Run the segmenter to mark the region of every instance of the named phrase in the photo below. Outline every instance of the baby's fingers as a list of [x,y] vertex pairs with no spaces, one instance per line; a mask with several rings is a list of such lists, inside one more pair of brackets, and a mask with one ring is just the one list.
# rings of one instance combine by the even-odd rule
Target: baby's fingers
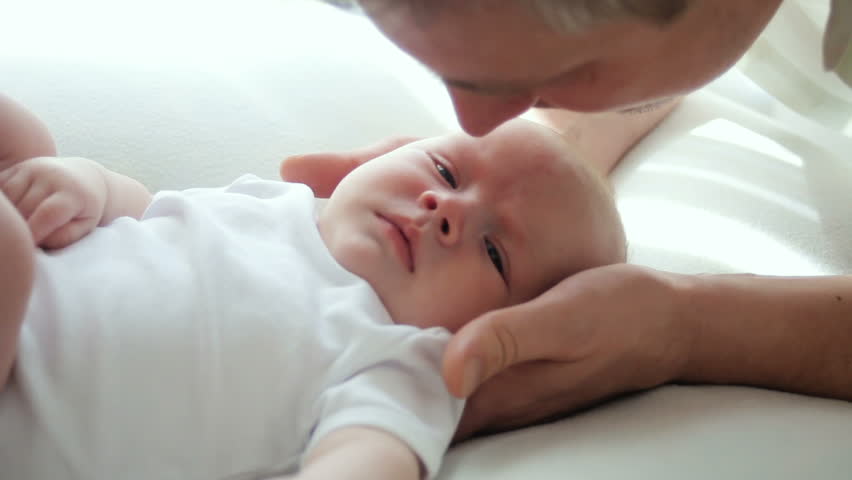
[[0,172],[0,189],[7,198],[20,212],[19,203],[31,189],[34,179],[34,177],[29,170],[20,168],[19,164],[12,166]]
[[54,193],[51,187],[43,182],[35,180],[27,185],[26,190],[18,194],[16,198],[8,197],[12,201],[18,210],[22,217],[26,219],[30,218],[38,207],[47,200]]
[[70,224],[74,218],[79,213],[77,207],[64,195],[60,193],[54,193],[46,198],[32,210],[32,214],[26,217],[30,229],[35,243],[40,246],[50,248],[58,248],[73,242],[75,239],[62,245],[57,245],[53,241],[51,245],[46,244],[47,238],[53,240],[54,235],[66,225]]
[[76,218],[62,226],[46,237],[41,243],[42,248],[53,249],[62,248],[70,245],[90,233],[96,226],[93,218]]

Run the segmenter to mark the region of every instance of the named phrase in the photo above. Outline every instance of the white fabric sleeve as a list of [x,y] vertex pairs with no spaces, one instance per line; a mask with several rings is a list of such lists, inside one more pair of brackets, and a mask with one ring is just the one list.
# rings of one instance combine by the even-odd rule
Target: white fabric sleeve
[[433,328],[407,337],[397,345],[394,351],[385,356],[385,360],[362,370],[345,381],[329,388],[322,394],[317,404],[320,419],[313,431],[302,462],[319,440],[332,431],[346,426],[365,426],[380,429],[394,435],[408,445],[425,467],[427,479],[435,476],[454,433],[463,409],[464,401],[453,397],[446,389],[441,374],[441,360],[449,333],[442,329]]

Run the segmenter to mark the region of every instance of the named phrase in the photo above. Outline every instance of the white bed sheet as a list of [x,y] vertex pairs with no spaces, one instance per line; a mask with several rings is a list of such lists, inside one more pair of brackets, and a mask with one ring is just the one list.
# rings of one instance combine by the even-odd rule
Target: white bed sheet
[[[60,154],[87,156],[140,179],[153,189],[222,184],[245,172],[276,179],[278,159],[291,154],[359,146],[392,134],[433,135],[458,127],[439,82],[382,38],[365,21],[308,0],[198,1],[29,0],[3,2],[4,28],[0,33],[0,90],[26,104],[45,120],[57,138]],[[686,272],[753,272],[773,274],[816,274],[852,272],[852,164],[850,138],[802,120],[735,71],[692,98],[627,157],[613,177],[628,232],[631,262]],[[450,451],[441,479],[660,479],[703,478],[852,479],[852,405],[843,402],[742,387],[670,386],[610,403],[554,423],[468,442]]]

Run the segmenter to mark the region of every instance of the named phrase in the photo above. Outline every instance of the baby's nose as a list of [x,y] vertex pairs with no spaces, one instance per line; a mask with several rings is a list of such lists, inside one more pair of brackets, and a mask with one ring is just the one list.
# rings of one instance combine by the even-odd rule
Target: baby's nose
[[465,203],[461,199],[454,195],[443,195],[432,192],[426,192],[421,198],[421,204],[426,210],[430,212],[431,221],[435,227],[437,237],[440,243],[446,246],[450,246],[456,244],[462,237],[464,227],[465,215]]

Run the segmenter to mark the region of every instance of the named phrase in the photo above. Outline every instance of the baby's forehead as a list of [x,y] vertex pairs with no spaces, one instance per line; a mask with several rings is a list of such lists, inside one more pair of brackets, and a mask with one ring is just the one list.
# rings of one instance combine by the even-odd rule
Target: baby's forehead
[[479,180],[488,180],[499,183],[499,188],[514,191],[547,186],[551,188],[569,188],[582,178],[578,173],[581,166],[575,150],[560,136],[548,128],[529,121],[514,120],[503,125],[485,137],[472,137],[463,133],[454,133],[425,142],[422,146],[433,153],[447,155],[449,160],[458,166],[462,172]]
[[557,192],[569,193],[577,188],[577,184],[582,182],[584,177],[584,167],[567,149],[555,148],[550,145],[532,144],[533,140],[529,140],[531,145],[504,146],[488,152],[486,161],[489,166],[488,171],[501,180],[503,189],[528,193],[544,188]]
[[562,164],[576,160],[576,153],[562,136],[542,126],[526,122],[521,124],[515,123],[505,128],[500,128],[488,136],[477,139],[481,146],[490,152],[493,161],[511,160],[515,163],[538,169],[555,169]]

